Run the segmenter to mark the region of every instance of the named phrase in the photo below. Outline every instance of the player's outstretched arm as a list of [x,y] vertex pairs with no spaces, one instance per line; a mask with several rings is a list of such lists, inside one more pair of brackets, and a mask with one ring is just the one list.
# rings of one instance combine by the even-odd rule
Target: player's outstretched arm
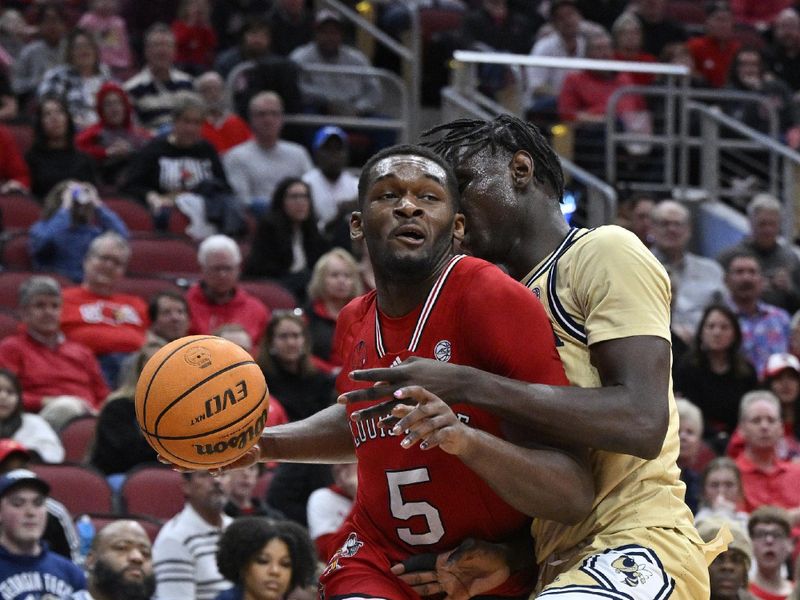
[[424,451],[437,447],[448,453],[456,456],[478,475],[506,502],[524,514],[569,524],[579,522],[590,513],[594,496],[594,485],[585,450],[558,450],[542,447],[528,448],[519,446],[462,423],[447,404],[424,388],[413,386],[404,389],[400,399],[414,404],[401,403],[393,408],[391,416],[400,420],[390,431],[395,435],[402,435],[401,445],[404,449],[419,444]]
[[[658,456],[667,430],[670,347],[668,341],[655,336],[634,336],[596,343],[590,347],[591,361],[599,373],[603,388],[560,387],[516,381],[469,367],[414,357],[393,368],[355,371],[350,376],[357,381],[383,382],[373,387],[353,391],[338,397],[341,404],[369,399],[388,398],[409,385],[420,385],[450,404],[465,402],[484,409],[520,426],[533,429],[544,443],[582,445],[607,451],[629,454],[648,459]],[[387,413],[398,400],[394,400],[353,414],[354,418],[368,418]]]
[[[213,470],[214,473],[245,468],[258,462],[341,463],[355,462],[355,454],[351,432],[344,407],[337,405],[333,405],[303,420],[266,428],[257,444],[237,460],[218,469]],[[159,456],[160,461],[180,471],[190,471],[173,465],[166,459]]]
[[353,440],[345,408],[338,405],[333,405],[305,419],[265,429],[259,442],[260,453],[259,462],[279,461],[284,462],[319,463],[342,463],[355,462],[355,454]]

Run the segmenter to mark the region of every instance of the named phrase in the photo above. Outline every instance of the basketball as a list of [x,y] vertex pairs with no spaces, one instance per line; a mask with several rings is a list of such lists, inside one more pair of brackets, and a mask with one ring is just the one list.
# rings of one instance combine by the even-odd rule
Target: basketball
[[135,413],[140,429],[149,443],[162,457],[179,466],[199,470],[220,467],[236,460],[257,443],[267,420],[269,401],[268,387],[260,368],[249,354],[236,344],[215,336],[197,335],[180,338],[162,347],[146,364],[138,380],[135,397]]

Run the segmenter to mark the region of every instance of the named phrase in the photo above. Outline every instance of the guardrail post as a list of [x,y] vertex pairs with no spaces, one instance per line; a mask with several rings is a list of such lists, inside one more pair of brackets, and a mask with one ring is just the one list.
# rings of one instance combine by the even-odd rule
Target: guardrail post
[[797,181],[800,176],[800,165],[796,164],[785,157],[781,157],[782,175],[782,193],[779,197],[784,205],[784,217],[782,225],[782,232],[785,238],[791,243],[795,243],[796,237],[796,224],[798,221],[798,211],[800,211],[800,190],[797,185]]
[[719,124],[706,114],[701,114],[701,139],[704,140],[700,150],[701,168],[701,186],[707,193],[709,198],[715,200],[719,199],[720,180],[719,163]]

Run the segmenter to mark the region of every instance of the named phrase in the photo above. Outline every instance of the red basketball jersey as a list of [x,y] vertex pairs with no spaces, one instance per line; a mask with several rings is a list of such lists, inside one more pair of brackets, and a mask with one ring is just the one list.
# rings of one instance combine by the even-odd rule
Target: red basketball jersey
[[[339,315],[334,345],[345,360],[337,384],[339,393],[365,386],[346,377],[350,370],[394,366],[411,355],[471,366],[515,379],[557,385],[568,385],[556,348],[552,328],[542,306],[531,292],[486,261],[458,255],[449,262],[422,305],[404,317],[390,318],[379,312],[375,291],[353,300]],[[358,460],[359,486],[350,524],[367,539],[383,547],[389,561],[401,560],[413,554],[449,550],[468,536],[497,541],[518,530],[528,519],[503,501],[486,483],[457,458],[437,448],[422,452],[417,445],[407,450],[400,446],[401,436],[391,436],[374,421],[350,423]],[[451,406],[460,419],[469,425],[501,437],[499,420],[485,411],[461,403]],[[348,414],[369,404],[363,403],[348,408]]]

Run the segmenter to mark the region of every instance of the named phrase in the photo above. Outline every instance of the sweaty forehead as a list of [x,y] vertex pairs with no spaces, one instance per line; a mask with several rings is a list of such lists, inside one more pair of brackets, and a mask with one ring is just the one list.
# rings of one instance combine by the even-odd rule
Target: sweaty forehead
[[373,182],[385,177],[399,174],[410,171],[419,173],[426,176],[432,177],[440,181],[443,186],[447,183],[447,173],[443,167],[434,161],[425,157],[413,155],[398,155],[384,158],[376,163],[372,168],[373,178]]

